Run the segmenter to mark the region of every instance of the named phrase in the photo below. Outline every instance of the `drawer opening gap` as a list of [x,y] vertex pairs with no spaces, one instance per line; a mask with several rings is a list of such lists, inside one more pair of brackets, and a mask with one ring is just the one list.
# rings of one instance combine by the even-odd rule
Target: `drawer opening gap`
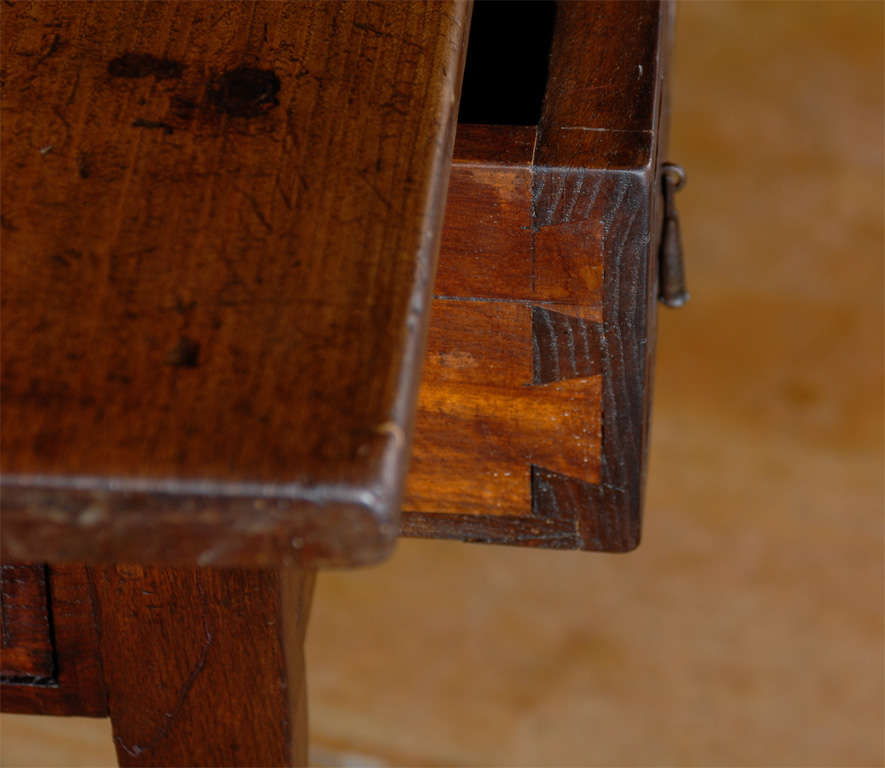
[[555,3],[551,0],[476,0],[472,17],[459,112],[459,123],[525,126],[535,126],[540,121],[547,83],[555,17]]

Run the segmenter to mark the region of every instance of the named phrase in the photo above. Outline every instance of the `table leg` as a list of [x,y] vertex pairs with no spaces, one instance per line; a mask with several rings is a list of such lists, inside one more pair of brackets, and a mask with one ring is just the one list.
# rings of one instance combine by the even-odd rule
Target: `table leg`
[[307,713],[303,645],[315,576],[315,572],[293,569],[260,570],[192,568],[161,568],[119,565],[89,568],[108,704],[120,766],[305,765],[307,758]]

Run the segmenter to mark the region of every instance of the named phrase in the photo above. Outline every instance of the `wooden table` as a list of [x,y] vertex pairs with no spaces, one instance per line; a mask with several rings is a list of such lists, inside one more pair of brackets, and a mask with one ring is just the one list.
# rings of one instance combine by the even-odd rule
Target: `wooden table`
[[[639,542],[653,347],[657,244],[662,218],[660,172],[669,9],[655,2],[531,6],[506,23],[489,7],[477,12],[470,48],[477,52],[508,23],[514,62],[529,33],[543,67],[536,125],[462,124],[454,134],[471,7],[455,0],[437,4],[189,3],[15,3],[3,9],[2,359],[3,707],[6,711],[111,716],[121,765],[298,764],[306,759],[303,641],[316,567],[368,564],[386,557],[399,534],[626,552]],[[495,65],[473,54],[476,83]]]

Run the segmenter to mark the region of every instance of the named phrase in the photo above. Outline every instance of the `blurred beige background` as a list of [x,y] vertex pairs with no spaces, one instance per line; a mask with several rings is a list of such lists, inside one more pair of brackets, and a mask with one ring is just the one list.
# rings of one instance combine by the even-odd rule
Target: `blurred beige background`
[[[883,192],[883,5],[879,3],[683,2],[679,8],[671,158],[687,167],[691,182],[680,198],[693,301],[682,311],[662,311],[645,537],[640,550],[627,556],[532,551],[404,540],[391,562],[372,570],[321,575],[309,635],[311,723],[315,762],[360,765],[588,766],[615,765],[881,766],[883,762]],[[3,716],[3,766],[106,765],[114,762],[108,722]]]

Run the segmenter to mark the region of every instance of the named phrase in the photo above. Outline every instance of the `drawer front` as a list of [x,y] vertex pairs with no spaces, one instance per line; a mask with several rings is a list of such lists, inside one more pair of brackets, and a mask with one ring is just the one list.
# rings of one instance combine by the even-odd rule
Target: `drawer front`
[[0,620],[2,624],[2,655],[0,659],[0,676],[6,679],[35,680],[52,678],[54,674],[54,657],[50,627],[50,613],[47,586],[46,566],[25,564],[4,564],[0,570]]
[[50,566],[39,564],[4,563],[0,569],[2,576],[2,618],[0,660],[0,709],[12,713],[102,717],[107,715],[106,695],[101,672],[98,638],[87,569],[81,565]]

